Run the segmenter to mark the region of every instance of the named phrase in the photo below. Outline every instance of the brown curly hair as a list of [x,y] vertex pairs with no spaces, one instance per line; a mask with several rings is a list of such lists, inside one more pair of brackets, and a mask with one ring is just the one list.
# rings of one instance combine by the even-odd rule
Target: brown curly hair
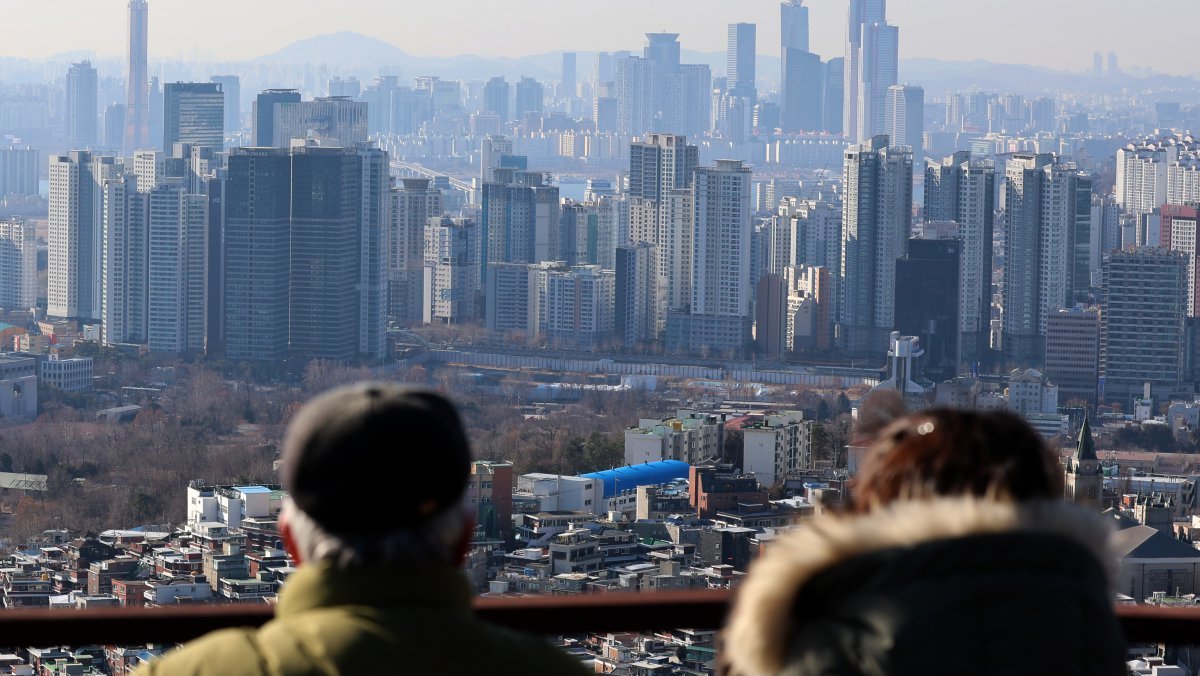
[[863,467],[851,483],[852,508],[862,513],[897,500],[930,498],[940,496],[973,496],[1016,501],[1061,497],[1063,488],[1062,469],[1042,439],[1021,417],[1004,411],[978,412],[938,408],[908,415],[891,423],[876,436]]

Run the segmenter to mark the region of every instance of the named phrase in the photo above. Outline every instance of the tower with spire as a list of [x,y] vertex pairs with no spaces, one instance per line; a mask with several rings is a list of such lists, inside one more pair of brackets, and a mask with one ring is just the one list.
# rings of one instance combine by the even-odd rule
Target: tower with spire
[[1065,498],[1080,505],[1093,508],[1098,511],[1101,507],[1102,489],[1102,468],[1096,453],[1095,442],[1090,428],[1089,417],[1085,415],[1078,439],[1076,450],[1067,463],[1065,481]]

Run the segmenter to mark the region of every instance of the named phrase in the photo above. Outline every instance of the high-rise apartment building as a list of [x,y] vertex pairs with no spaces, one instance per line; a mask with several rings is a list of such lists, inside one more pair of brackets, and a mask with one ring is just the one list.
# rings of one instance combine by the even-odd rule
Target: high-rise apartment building
[[959,283],[959,365],[981,362],[989,348],[990,336],[995,184],[995,164],[988,160],[972,160],[970,151],[961,151],[940,161],[927,161],[925,171],[925,218],[927,222],[953,222],[957,224],[957,236],[961,243]]
[[1116,180],[1114,188],[1117,202],[1127,213],[1136,215],[1155,212],[1160,206],[1167,204],[1168,168],[1179,159],[1179,147],[1170,143],[1151,142],[1132,144],[1118,150],[1116,154]]
[[617,336],[627,348],[657,339],[655,303],[656,294],[655,251],[651,244],[644,242],[620,245],[616,250],[615,281],[615,305],[614,328]]
[[544,107],[545,89],[543,84],[532,78],[522,77],[515,85],[515,120],[524,121],[527,114],[532,114],[539,118],[543,115]]
[[146,344],[148,337],[149,195],[140,189],[141,181],[136,173],[127,171],[105,181],[103,185],[103,217],[101,316],[102,342],[106,345],[129,344]]
[[1200,242],[1197,225],[1200,211],[1195,205],[1187,206],[1164,205],[1159,212],[1160,226],[1159,241],[1161,247],[1181,252],[1185,255],[1186,269],[1186,290],[1188,313],[1189,318],[1200,316],[1200,275],[1197,271],[1200,263]]
[[148,47],[148,8],[146,0],[129,0],[128,9],[128,68],[126,74],[127,95],[125,109],[125,129],[122,152],[124,156],[132,156],[134,151],[152,147],[150,128],[149,83],[147,51]]
[[692,189],[694,214],[693,222],[691,303],[687,313],[675,312],[668,316],[667,336],[668,348],[704,351],[742,353],[751,341],[753,286],[751,282],[750,258],[752,221],[751,169],[738,160],[719,160],[714,167],[700,167],[695,170]]
[[17,220],[0,221],[0,307],[10,311],[27,311],[35,306],[38,298],[37,249],[36,224],[31,221]]
[[1101,312],[1101,374],[1104,399],[1129,406],[1133,399],[1142,397],[1145,385],[1149,384],[1152,398],[1162,400],[1191,393],[1194,385],[1185,379],[1187,295],[1187,262],[1184,253],[1155,247],[1141,247],[1136,249],[1112,252],[1106,256],[1103,265],[1103,302]]
[[602,346],[611,338],[614,326],[615,290],[615,272],[590,265],[555,271],[547,273],[545,293],[545,321],[547,338],[552,345],[576,348],[593,348]]
[[409,324],[423,321],[423,280],[425,260],[425,229],[430,220],[442,216],[442,192],[431,185],[431,180],[422,178],[404,178],[391,192],[391,203],[388,237],[388,267],[389,271],[388,314],[400,323]]
[[147,292],[147,341],[150,351],[180,354],[203,351],[206,347],[208,223],[208,199],[205,195],[190,193],[181,179],[161,183],[149,191]]
[[838,285],[839,300],[840,348],[851,354],[882,356],[889,347],[889,337],[894,325],[895,260],[904,255],[911,229],[913,168],[911,149],[901,146],[890,146],[888,136],[875,136],[866,143],[847,149],[844,170],[844,195],[842,225],[842,257]]
[[906,85],[894,85],[887,88],[884,103],[883,133],[888,135],[896,145],[912,147],[914,160],[919,164],[924,162],[924,89],[918,86]]
[[11,145],[0,147],[0,196],[13,195],[30,196],[39,194],[39,166],[41,154],[37,149],[31,147]]
[[104,182],[120,173],[120,166],[113,157],[97,156],[85,151],[73,151],[67,155],[50,157],[50,194],[48,241],[48,315],[53,317],[88,320],[100,319],[103,191]]
[[89,149],[97,144],[97,73],[88,60],[71,64],[66,77],[65,117],[67,142],[70,149]]
[[486,265],[498,262],[533,263],[551,260],[559,250],[558,236],[560,232],[561,212],[558,187],[547,185],[544,173],[500,168],[491,171],[491,181],[483,183],[481,214],[480,279],[486,278]]
[[[824,117],[825,103],[825,81],[826,67],[817,55],[802,49],[785,46],[782,56],[782,90],[780,119],[780,126],[784,132],[809,131],[818,131],[827,128]],[[784,8],[790,6],[785,2]]]
[[483,112],[493,113],[498,116],[502,125],[506,124],[510,120],[509,109],[510,86],[502,76],[497,76],[492,78],[485,84],[483,92],[483,103],[482,108]]
[[177,82],[166,84],[164,91],[164,132],[162,150],[170,152],[175,143],[184,143],[221,149],[224,144],[225,103],[221,85],[217,83],[189,83]]
[[617,104],[616,131],[628,135],[641,134],[651,129],[655,111],[654,106],[654,62],[643,57],[630,56],[616,61],[614,84]]
[[1061,308],[1072,306],[1076,296],[1084,293],[1090,284],[1091,181],[1079,173],[1073,163],[1060,162],[1054,155],[1017,153],[1010,158],[1006,169],[1005,210],[1007,221],[1003,299],[1002,349],[1007,358],[1021,366],[1041,364],[1045,340],[1047,316]]
[[425,230],[423,319],[425,323],[456,324],[470,322],[476,319],[477,298],[480,291],[479,238],[476,224],[472,219],[435,217],[430,218]]

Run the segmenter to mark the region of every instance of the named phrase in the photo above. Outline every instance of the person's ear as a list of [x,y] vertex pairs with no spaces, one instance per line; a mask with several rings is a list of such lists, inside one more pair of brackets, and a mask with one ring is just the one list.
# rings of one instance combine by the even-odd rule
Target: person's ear
[[300,553],[293,533],[291,524],[286,515],[286,510],[279,514],[278,526],[285,551],[292,559],[295,565],[299,566],[303,563],[303,559]]

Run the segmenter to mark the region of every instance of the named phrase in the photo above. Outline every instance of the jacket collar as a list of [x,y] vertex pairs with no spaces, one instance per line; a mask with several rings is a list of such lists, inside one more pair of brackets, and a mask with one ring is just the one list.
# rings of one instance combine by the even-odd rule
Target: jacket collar
[[882,550],[966,536],[1018,532],[1058,535],[1075,541],[1097,557],[1111,585],[1119,562],[1107,545],[1111,527],[1096,514],[1059,500],[1021,504],[971,498],[941,498],[924,501],[898,502],[868,514],[820,518],[769,543],[765,554],[753,564],[741,588],[727,627],[725,641],[729,661],[748,676],[776,673],[783,664],[792,604],[799,589],[816,574],[846,559]]
[[353,605],[395,609],[414,608],[436,609],[469,613],[471,602],[471,590],[466,579],[458,569],[447,566],[432,566],[416,568],[400,568],[384,565],[372,565],[340,569],[327,562],[301,565],[285,582],[279,596],[277,616],[284,617],[319,608]]

